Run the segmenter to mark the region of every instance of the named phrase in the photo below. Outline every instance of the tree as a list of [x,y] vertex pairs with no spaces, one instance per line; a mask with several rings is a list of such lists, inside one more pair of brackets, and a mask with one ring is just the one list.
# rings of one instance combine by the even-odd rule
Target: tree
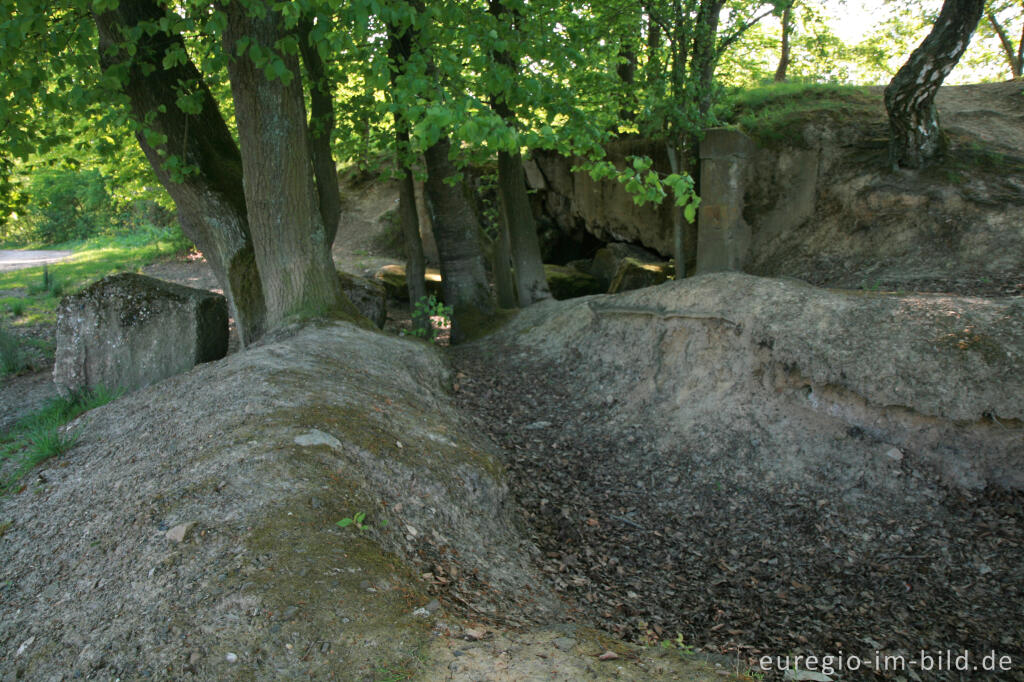
[[935,96],[944,79],[956,65],[965,50],[982,14],[985,0],[946,0],[930,33],[894,77],[885,91],[884,100],[889,115],[890,135],[889,161],[893,167],[921,168],[938,153],[941,147],[941,134],[934,102]]
[[1009,33],[1009,22],[1014,19],[1014,10],[1016,10],[1016,19],[1020,20],[1024,14],[1024,0],[1017,2],[1010,0],[990,0],[985,6],[985,20],[986,28],[992,32],[998,39],[1000,47],[1010,70],[1012,78],[1020,79],[1024,70],[1024,21],[1021,26],[1020,36],[1015,47]]

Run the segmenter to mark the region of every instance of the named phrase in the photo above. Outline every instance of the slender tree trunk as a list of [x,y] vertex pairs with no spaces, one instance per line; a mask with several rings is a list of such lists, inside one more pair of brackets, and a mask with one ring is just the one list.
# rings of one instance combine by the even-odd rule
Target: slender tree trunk
[[893,167],[921,168],[940,151],[942,140],[934,99],[939,87],[963,54],[981,17],[985,0],[945,0],[937,20],[930,33],[894,77],[886,89],[884,98],[890,125],[890,162]]
[[999,39],[1008,64],[1010,66],[1012,78],[1017,79],[1022,78],[1022,63],[1024,54],[1024,28],[1022,32],[1021,40],[1016,51],[1005,29],[999,22],[994,13],[990,11],[986,13],[986,18]]
[[782,82],[786,80],[787,72],[790,61],[790,37],[792,30],[792,4],[784,10],[782,18],[782,38],[780,59],[774,77],[774,82]]
[[452,342],[457,343],[468,339],[479,326],[494,313],[494,307],[486,276],[485,264],[479,239],[479,225],[462,183],[453,186],[444,180],[456,174],[456,169],[449,158],[450,144],[447,138],[443,138],[426,150],[425,158],[428,174],[425,188],[441,263],[442,286],[446,303],[453,307]]
[[[173,50],[185,49],[181,36],[141,32],[132,54],[118,46],[125,40],[124,32],[142,22],[155,23],[167,15],[152,1],[125,3],[95,16],[102,67],[129,64],[121,85],[136,121],[146,122],[136,136],[156,175],[175,203],[182,229],[204,255],[226,295],[243,348],[261,337],[266,329],[266,313],[261,283],[248,222],[239,152],[213,98],[191,59],[164,69],[164,57]],[[195,88],[201,100],[201,111],[194,115],[185,114],[176,104],[178,88]],[[172,173],[166,162],[178,157],[185,166],[195,170],[187,174]],[[150,141],[165,138],[162,144]]]
[[[419,215],[416,198],[414,178],[408,163],[409,141],[408,123],[399,112],[393,114],[396,133],[396,156],[402,172],[399,189],[399,213],[406,255],[406,279],[414,329],[429,329],[431,322],[424,307],[417,308],[417,303],[426,298],[425,272],[426,268],[422,241],[419,229]],[[411,26],[402,29],[392,24],[387,24],[389,68],[389,79],[393,88],[398,89],[400,78],[405,71],[407,61],[411,57],[415,31]]]
[[309,43],[314,24],[310,19],[300,24],[299,40],[301,57],[308,77],[310,103],[309,142],[320,212],[326,232],[328,248],[332,246],[338,230],[341,210],[341,200],[337,170],[331,147],[331,138],[335,123],[335,118],[331,85],[322,60],[315,46]]
[[[673,244],[674,268],[674,278],[679,281],[686,277],[685,224],[684,208],[676,206],[673,199],[672,204]],[[680,153],[679,147],[666,143],[666,150],[669,160],[672,173],[681,174]]]
[[657,79],[661,77],[660,51],[662,38],[661,27],[653,13],[654,9],[650,2],[644,4],[644,13],[647,17],[646,49],[647,53],[644,68],[644,79],[648,87]]
[[[426,298],[425,271],[425,259],[419,229],[419,218],[416,201],[414,178],[411,169],[406,167],[402,169],[399,187],[399,215],[406,255],[406,279],[414,329],[429,329],[430,321],[423,308],[417,314],[416,303]],[[400,148],[404,144],[408,145],[408,133],[400,130],[397,134]]]
[[694,30],[693,45],[691,53],[691,70],[697,79],[697,92],[699,112],[703,118],[709,113],[713,99],[714,74],[720,57],[717,44],[720,16],[726,0],[702,0],[698,14],[697,24]]
[[[527,193],[525,175],[522,165],[521,154],[518,149],[512,152],[500,151],[498,155],[498,190],[510,240],[512,261],[519,304],[523,307],[551,297],[542,260],[535,222]],[[509,127],[516,128],[517,122],[515,114],[504,95],[500,93],[492,97],[492,107]],[[507,50],[494,53],[494,61],[507,70],[513,79],[518,76],[518,65]],[[511,13],[500,0],[491,0],[489,11],[500,20]]]
[[[330,242],[324,225],[314,181],[300,71],[297,55],[278,55],[292,77],[270,79],[246,54],[234,57],[228,63],[235,109],[244,177],[246,204],[267,306],[268,328],[280,326],[296,315],[305,316],[328,313],[357,317],[356,309],[341,292],[339,280],[330,253]],[[260,6],[250,5],[250,10],[237,1],[227,5],[228,25],[224,36],[226,54],[235,55],[238,40],[244,37],[268,50],[284,35],[282,18],[268,0]],[[263,10],[255,17],[256,6]]]

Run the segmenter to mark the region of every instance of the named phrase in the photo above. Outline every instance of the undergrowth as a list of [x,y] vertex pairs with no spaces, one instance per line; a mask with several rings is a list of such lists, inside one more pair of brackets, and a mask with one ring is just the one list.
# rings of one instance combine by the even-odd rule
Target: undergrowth
[[880,96],[871,93],[864,87],[833,84],[780,83],[759,87],[729,91],[715,107],[714,115],[722,123],[738,127],[763,146],[776,147],[786,145],[803,146],[802,134],[806,123],[825,120],[858,121],[874,121],[884,123],[884,112]]
[[0,437],[0,459],[8,473],[0,477],[0,495],[20,490],[20,482],[28,473],[42,462],[66,452],[74,446],[79,436],[78,432],[65,429],[65,425],[84,413],[110,402],[118,397],[122,392],[100,388],[80,393],[67,398],[56,397],[39,410],[21,419],[6,433]]

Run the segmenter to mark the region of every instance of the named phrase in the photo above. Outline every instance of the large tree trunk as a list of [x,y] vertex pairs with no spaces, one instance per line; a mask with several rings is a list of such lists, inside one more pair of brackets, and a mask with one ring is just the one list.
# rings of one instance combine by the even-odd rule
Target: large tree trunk
[[945,0],[937,20],[930,33],[894,77],[886,89],[884,99],[889,116],[890,134],[890,162],[893,167],[921,168],[940,151],[942,138],[934,101],[938,88],[960,59],[981,17],[986,0]]
[[782,82],[786,80],[788,67],[790,62],[790,55],[791,49],[790,42],[790,38],[792,30],[792,4],[784,10],[782,18],[782,31],[781,50],[780,59],[774,77],[774,82]]
[[463,183],[452,185],[444,181],[457,173],[449,158],[450,144],[446,137],[428,148],[425,154],[428,177],[425,187],[440,258],[444,297],[447,304],[453,307],[452,342],[457,343],[468,339],[495,311],[487,280],[484,260],[481,247],[477,219],[465,193]]
[[[266,310],[248,222],[240,154],[212,96],[191,60],[164,69],[164,57],[170,52],[185,48],[179,35],[140,33],[133,54],[119,46],[126,40],[124,32],[142,22],[155,23],[167,16],[153,1],[121,3],[117,8],[95,15],[102,67],[128,64],[121,86],[129,100],[133,117],[144,125],[136,136],[159,181],[174,200],[183,231],[204,254],[226,295],[243,348],[261,337],[266,327]],[[197,92],[202,109],[198,114],[188,115],[175,104],[179,90]],[[178,172],[172,172],[169,160],[179,160]],[[182,167],[193,169],[186,174],[179,172]]]
[[329,249],[333,244],[339,225],[341,199],[337,171],[331,148],[331,138],[335,123],[334,107],[330,81],[319,53],[314,45],[309,44],[314,25],[311,19],[300,24],[299,42],[301,54],[308,78],[310,105],[309,142],[320,212],[326,231]]
[[[263,69],[254,64],[247,53],[230,59],[229,68],[243,165],[246,203],[267,306],[268,328],[279,326],[293,316],[310,316],[329,312],[354,317],[359,314],[342,293],[330,252],[330,243],[320,211],[309,149],[302,84],[297,56],[288,54],[278,55],[292,77],[269,79]],[[261,5],[261,16],[254,16],[238,2],[227,5],[228,24],[225,34],[225,52],[235,56],[237,41],[244,37],[268,50],[284,35],[282,18],[267,1]]]

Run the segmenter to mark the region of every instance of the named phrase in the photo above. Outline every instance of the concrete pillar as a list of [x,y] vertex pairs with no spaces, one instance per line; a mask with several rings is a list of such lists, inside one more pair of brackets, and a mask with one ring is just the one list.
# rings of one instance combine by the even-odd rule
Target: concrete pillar
[[745,164],[754,149],[751,140],[739,131],[721,128],[708,130],[700,146],[700,192],[701,202],[698,213],[698,236],[696,274],[720,271],[740,271],[746,262],[751,242],[751,227],[743,220],[744,178]]

